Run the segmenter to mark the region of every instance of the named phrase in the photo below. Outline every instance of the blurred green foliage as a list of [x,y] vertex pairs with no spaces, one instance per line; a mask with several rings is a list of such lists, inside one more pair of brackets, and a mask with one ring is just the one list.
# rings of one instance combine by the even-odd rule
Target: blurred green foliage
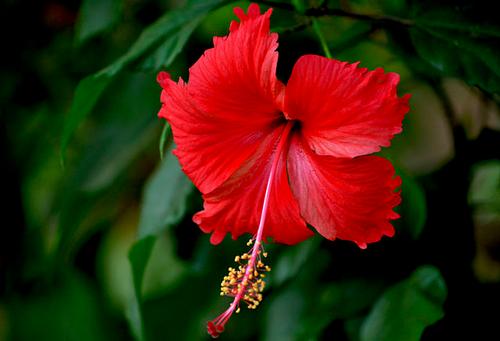
[[[157,119],[160,91],[155,81],[157,71],[168,69],[172,75],[187,78],[188,69],[211,44],[213,35],[226,35],[234,6],[248,7],[249,1],[163,1],[85,0],[81,1],[7,1],[0,5],[0,16],[3,32],[8,32],[6,61],[1,63],[2,81],[0,88],[2,162],[5,199],[3,233],[0,239],[0,340],[206,340],[205,323],[219,314],[229,302],[218,295],[218,285],[235,255],[246,249],[245,240],[227,240],[215,248],[190,219],[201,207],[201,197],[183,173],[170,151],[173,147],[169,127]],[[257,1],[263,8],[274,7],[271,29],[280,33],[278,76],[285,82],[297,57],[306,53],[325,54],[313,26],[315,22],[334,58],[355,62],[371,69],[378,67],[401,74],[400,93],[412,93],[411,111],[404,123],[404,132],[393,140],[393,146],[380,152],[395,164],[403,181],[396,236],[361,250],[344,241],[331,242],[315,237],[296,246],[267,245],[272,268],[261,309],[234,315],[221,338],[229,340],[439,340],[462,336],[466,329],[481,339],[499,338],[495,316],[488,308],[498,308],[500,287],[500,116],[498,108],[500,87],[500,25],[492,8],[478,1],[457,1],[349,0]]]

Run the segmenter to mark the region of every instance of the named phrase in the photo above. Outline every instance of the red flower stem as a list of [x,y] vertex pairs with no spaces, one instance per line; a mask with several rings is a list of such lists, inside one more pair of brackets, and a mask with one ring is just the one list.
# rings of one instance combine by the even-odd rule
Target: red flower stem
[[263,232],[267,214],[271,189],[274,178],[281,154],[288,139],[289,134],[293,125],[293,121],[288,121],[283,129],[280,139],[277,146],[272,165],[270,171],[265,193],[259,224],[252,252],[247,264],[244,275],[241,281],[241,284],[235,297],[229,308],[215,320],[215,325],[222,326],[226,323],[229,318],[239,305],[240,301],[247,290],[250,274],[253,273],[257,258],[261,249]]
[[231,305],[231,310],[235,310],[244,293],[245,293],[249,275],[253,271],[255,262],[262,243],[262,237],[268,209],[271,185],[272,185],[281,153],[293,124],[293,121],[288,121],[284,128],[279,141],[271,168],[266,188],[260,220],[251,255],[247,265],[240,289]]
[[[278,145],[276,150],[276,154],[271,168],[270,173],[267,184],[266,189],[260,220],[255,241],[255,246],[251,256],[251,260],[254,260],[257,253],[256,249],[259,249],[261,242],[264,226],[267,214],[267,209],[269,204],[269,200],[270,192],[271,187],[283,147],[284,147],[291,129],[293,125],[293,121],[288,121],[284,128]],[[248,268],[246,273],[248,273]]]

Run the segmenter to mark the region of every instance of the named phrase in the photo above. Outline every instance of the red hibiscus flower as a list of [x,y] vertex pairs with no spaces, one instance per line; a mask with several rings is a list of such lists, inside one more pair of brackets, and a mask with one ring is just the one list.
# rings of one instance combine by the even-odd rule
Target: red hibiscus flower
[[262,298],[264,272],[270,269],[261,262],[267,255],[262,249],[262,241],[269,237],[278,243],[297,244],[313,235],[306,222],[326,238],[351,240],[361,248],[395,233],[390,221],[399,217],[392,209],[400,203],[400,195],[397,189],[401,182],[389,161],[377,156],[366,156],[390,145],[393,136],[402,131],[402,120],[409,109],[408,96],[398,97],[396,89],[400,76],[378,69],[371,71],[348,63],[313,55],[302,56],[296,63],[286,86],[276,78],[278,35],[270,32],[271,9],[262,15],[257,4],[251,4],[246,14],[240,7],[233,10],[241,22],[232,21],[227,37],[214,37],[214,45],[189,69],[189,82],[174,82],[165,71],[157,76],[163,90],[161,95],[162,107],[158,115],[170,123],[177,148],[175,152],[184,171],[203,194],[204,210],[196,214],[193,219],[205,233],[211,233],[210,243],[219,244],[229,232],[234,239],[245,233],[253,234],[251,251],[235,258],[239,267],[230,269],[222,284],[221,293],[235,298],[224,314],[208,324],[208,331],[214,337],[218,336],[232,313],[238,311],[241,299],[254,309]]

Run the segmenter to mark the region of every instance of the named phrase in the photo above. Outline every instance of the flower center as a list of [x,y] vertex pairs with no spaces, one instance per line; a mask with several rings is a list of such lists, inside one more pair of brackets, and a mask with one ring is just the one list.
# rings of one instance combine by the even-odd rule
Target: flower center
[[238,313],[240,309],[239,305],[241,300],[247,303],[249,309],[254,309],[258,306],[262,299],[262,292],[265,286],[263,271],[269,271],[272,269],[262,262],[262,256],[266,258],[268,253],[264,252],[262,244],[263,234],[270,198],[270,194],[276,171],[281,154],[285,148],[288,137],[296,121],[292,120],[287,120],[280,137],[273,159],[267,182],[260,219],[256,235],[249,241],[248,246],[254,244],[249,252],[235,258],[235,262],[239,264],[238,269],[229,267],[229,274],[225,276],[221,284],[221,296],[229,296],[234,298],[228,309],[215,319],[207,323],[207,331],[213,338],[217,338],[224,330],[225,325],[234,312]]

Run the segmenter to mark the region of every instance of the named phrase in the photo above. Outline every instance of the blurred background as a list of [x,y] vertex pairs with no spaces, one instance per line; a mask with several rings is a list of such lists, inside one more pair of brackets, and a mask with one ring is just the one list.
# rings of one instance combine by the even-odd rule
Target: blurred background
[[[160,91],[155,79],[159,69],[187,79],[187,70],[211,44],[213,35],[226,35],[236,5],[246,8],[249,2],[140,0],[3,1],[0,6],[2,40],[0,98],[0,132],[3,205],[0,241],[0,340],[208,340],[205,324],[224,310],[230,299],[219,297],[219,284],[233,258],[247,249],[246,238],[234,241],[229,238],[215,248],[191,220],[191,215],[201,209],[202,200],[171,154],[170,129],[157,119]],[[392,147],[380,153],[392,161],[403,179],[403,201],[395,235],[360,251],[354,243],[313,238],[296,246],[267,245],[272,269],[261,308],[233,316],[221,340],[440,340],[473,332],[477,340],[499,339],[500,275],[500,23],[490,4],[476,1],[332,0],[289,1],[258,1],[263,9],[273,6],[272,30],[280,34],[278,77],[285,83],[298,56],[308,53],[325,54],[312,24],[315,19],[334,57],[372,69],[379,67],[401,74],[400,94],[412,93],[411,110],[404,122],[404,132],[394,139]]]

